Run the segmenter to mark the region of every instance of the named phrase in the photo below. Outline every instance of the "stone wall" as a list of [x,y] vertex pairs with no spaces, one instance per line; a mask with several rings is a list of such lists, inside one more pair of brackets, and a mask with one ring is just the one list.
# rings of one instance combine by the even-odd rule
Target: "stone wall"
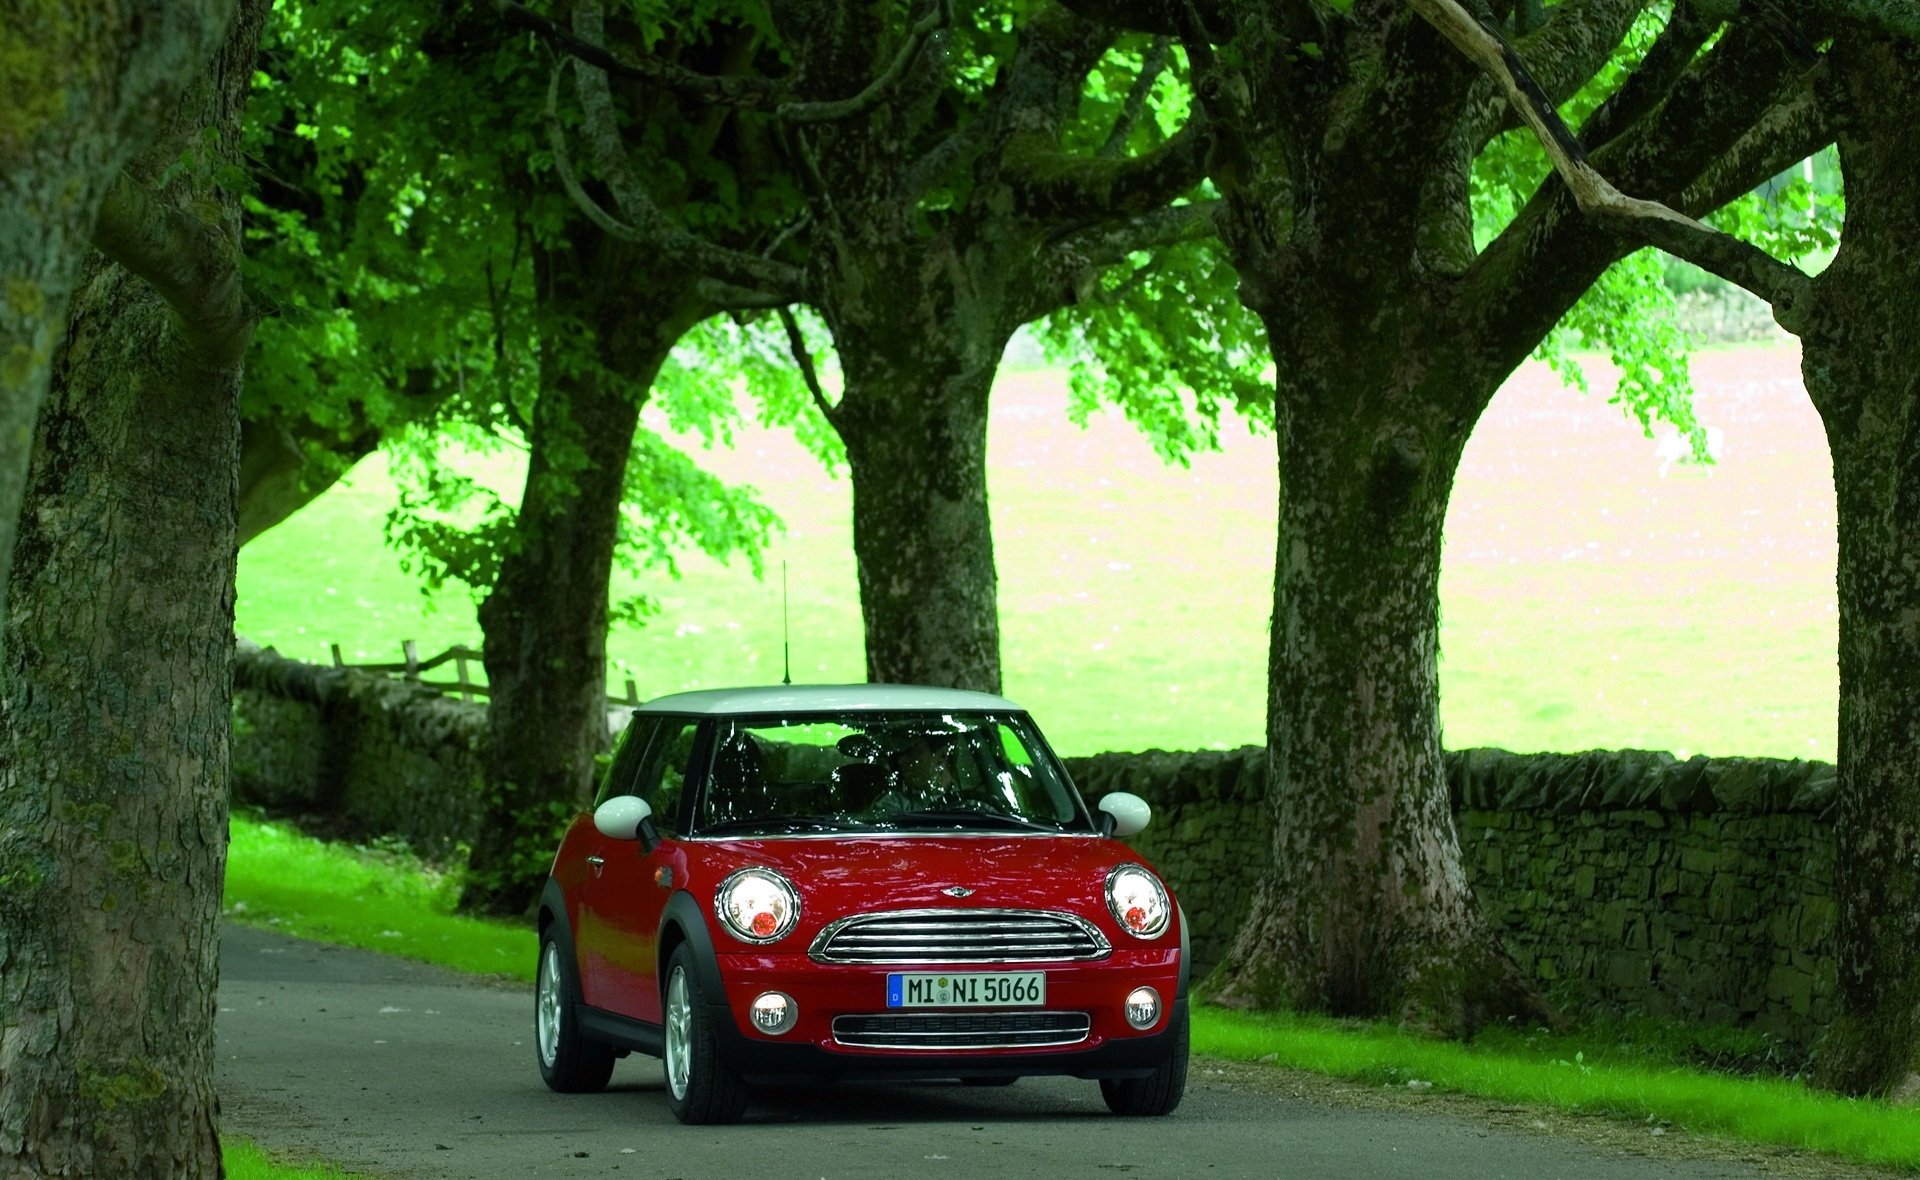
[[400,680],[350,669],[306,665],[242,641],[236,660],[234,692],[233,795],[236,802],[324,818],[330,826],[357,837],[396,836],[427,857],[444,857],[470,837],[479,815],[480,766],[477,752],[485,723],[485,709]]
[[[1485,911],[1522,968],[1571,1013],[1643,1012],[1694,1021],[1749,1025],[1804,1046],[1829,1018],[1835,981],[1830,804],[1835,772],[1826,764],[1736,758],[1677,761],[1665,754],[1633,751],[1521,756],[1493,749],[1449,752],[1447,761],[1465,867]],[[236,664],[234,772],[236,801],[326,817],[333,827],[360,836],[397,835],[426,856],[444,856],[469,837],[478,815],[479,749],[485,710],[392,678],[298,663],[244,644]],[[1243,750],[1103,755],[1066,760],[1072,776],[1090,802],[1113,790],[1131,790],[1154,806],[1154,821],[1131,842],[1161,869],[1178,893],[1191,925],[1196,970],[1202,974],[1220,960],[1243,919],[1257,866],[1269,854],[1264,752]]]
[[[1667,754],[1632,751],[1523,756],[1495,750],[1450,751],[1447,762],[1465,868],[1486,913],[1521,967],[1568,1011],[1598,1014],[1641,1012],[1686,1020],[1750,1025],[1804,1046],[1830,1016],[1834,983],[1831,827],[1826,814],[1835,781],[1831,765],[1739,758],[1675,760]],[[1155,807],[1155,822],[1133,842],[1173,883],[1192,924],[1195,968],[1204,973],[1224,955],[1245,913],[1252,874],[1267,850],[1264,751],[1248,748],[1230,752],[1115,754],[1068,760],[1069,770],[1090,800],[1116,789],[1138,793]]]

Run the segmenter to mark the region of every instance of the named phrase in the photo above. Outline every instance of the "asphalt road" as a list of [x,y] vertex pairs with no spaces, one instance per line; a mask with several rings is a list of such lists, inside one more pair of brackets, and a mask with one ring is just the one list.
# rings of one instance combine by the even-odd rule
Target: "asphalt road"
[[469,1180],[535,1176],[835,1180],[852,1177],[976,1180],[1004,1177],[1219,1177],[1445,1180],[1700,1180],[1764,1175],[1740,1161],[1658,1161],[1449,1116],[1334,1107],[1247,1087],[1197,1058],[1183,1106],[1166,1119],[1122,1120],[1108,1115],[1093,1082],[1030,1078],[1001,1090],[948,1084],[856,1085],[759,1093],[742,1124],[721,1128],[683,1128],[663,1104],[658,1061],[634,1055],[619,1064],[608,1092],[585,1096],[552,1095],[540,1082],[533,1060],[531,987],[507,988],[432,967],[231,926],[224,931],[218,1025],[224,1127],[268,1147],[334,1161],[375,1176]]

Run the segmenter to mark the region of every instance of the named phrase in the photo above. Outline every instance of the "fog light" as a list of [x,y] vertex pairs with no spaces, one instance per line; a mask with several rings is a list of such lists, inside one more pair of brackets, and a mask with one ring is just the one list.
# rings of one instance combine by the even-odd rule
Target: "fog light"
[[1155,1024],[1159,1020],[1161,1002],[1158,993],[1150,987],[1139,987],[1130,992],[1126,999],[1125,1014],[1128,1023],[1136,1029],[1144,1030]]
[[798,1013],[797,1004],[790,996],[779,992],[766,992],[757,997],[750,1006],[750,1018],[754,1027],[761,1032],[770,1035],[780,1035],[790,1030],[796,1022]]

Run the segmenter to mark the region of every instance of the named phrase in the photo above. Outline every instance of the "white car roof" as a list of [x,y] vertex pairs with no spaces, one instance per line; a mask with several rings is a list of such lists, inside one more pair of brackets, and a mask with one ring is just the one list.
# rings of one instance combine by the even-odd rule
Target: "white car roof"
[[666,713],[702,715],[866,711],[925,712],[929,711],[1026,712],[1020,706],[1000,696],[976,691],[894,684],[857,684],[849,685],[777,685],[688,691],[656,698],[638,707],[635,713]]

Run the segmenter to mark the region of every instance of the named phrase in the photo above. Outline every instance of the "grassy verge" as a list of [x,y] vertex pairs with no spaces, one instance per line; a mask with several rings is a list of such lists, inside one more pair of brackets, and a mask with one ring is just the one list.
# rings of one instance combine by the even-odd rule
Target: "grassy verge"
[[[1554,1035],[1495,1029],[1467,1045],[1428,1039],[1385,1025],[1285,1014],[1251,1015],[1198,1007],[1194,1015],[1193,1042],[1196,1052],[1239,1061],[1261,1062],[1379,1085],[1427,1084],[1436,1090],[1676,1127],[1752,1143],[1815,1150],[1849,1160],[1920,1171],[1920,1111],[1813,1093],[1798,1079],[1699,1069],[1686,1061],[1761,1062],[1769,1051],[1762,1037],[1724,1030],[1683,1030],[1643,1024]],[[535,953],[530,929],[451,916],[456,887],[448,877],[401,853],[323,844],[281,825],[235,816],[226,903],[232,919],[320,940],[405,955],[466,971],[530,978]]]
[[1814,1150],[1854,1161],[1920,1171],[1920,1111],[1814,1093],[1801,1080],[1704,1072],[1660,1060],[1660,1052],[1648,1046],[1579,1036],[1490,1035],[1473,1044],[1433,1041],[1386,1026],[1287,1014],[1251,1015],[1202,1008],[1195,1017],[1194,1044],[1199,1051],[1234,1060],[1259,1061],[1380,1085],[1430,1084],[1433,1089],[1682,1128],[1748,1142]]
[[297,1166],[278,1163],[248,1140],[223,1136],[222,1153],[227,1180],[353,1180],[362,1174],[344,1172],[330,1165],[310,1164]]
[[525,924],[485,921],[454,915],[457,882],[403,852],[328,844],[305,836],[286,825],[234,815],[223,906],[229,919],[323,942],[399,954],[472,973],[532,978],[535,950],[531,928]]

